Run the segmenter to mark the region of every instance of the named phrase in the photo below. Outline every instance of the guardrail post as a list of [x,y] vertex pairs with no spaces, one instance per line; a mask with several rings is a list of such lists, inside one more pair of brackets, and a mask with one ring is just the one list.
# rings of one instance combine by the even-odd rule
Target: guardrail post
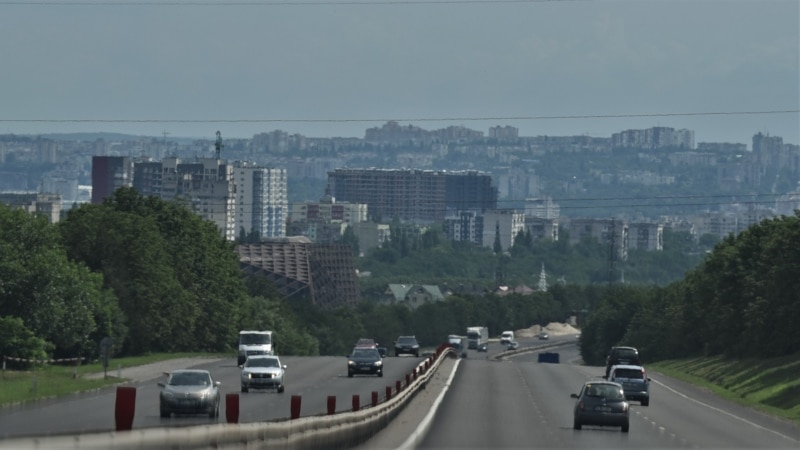
[[356,412],[360,410],[360,396],[357,394],[353,394],[352,399],[352,411]]
[[293,395],[291,398],[291,419],[296,419],[300,417],[301,403],[301,396],[297,395]]
[[378,392],[376,391],[372,391],[371,395],[372,395],[371,399],[371,403],[373,407],[377,406],[378,404],[379,399],[378,398]]
[[389,400],[392,398],[392,390],[391,386],[386,386],[385,389],[386,400],[388,401]]
[[328,396],[327,399],[327,415],[331,415],[335,414],[336,408],[336,396]]
[[410,374],[406,374],[405,377],[405,386],[409,386],[411,382],[411,376]]
[[398,381],[397,379],[395,389],[398,394],[402,389],[402,383],[399,379]]
[[115,410],[115,422],[117,431],[124,431],[131,430],[134,418],[135,412],[136,388],[129,386],[118,386],[116,391]]
[[225,405],[226,419],[227,423],[238,423],[239,417],[239,395],[236,393],[227,393],[225,398],[226,402]]

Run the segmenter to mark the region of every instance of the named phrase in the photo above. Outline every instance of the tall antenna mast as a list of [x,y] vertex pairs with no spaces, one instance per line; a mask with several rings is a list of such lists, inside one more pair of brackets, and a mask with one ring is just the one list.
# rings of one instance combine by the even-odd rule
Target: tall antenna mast
[[217,130],[216,134],[215,151],[215,158],[220,160],[220,156],[221,150],[224,146],[222,143],[221,132]]

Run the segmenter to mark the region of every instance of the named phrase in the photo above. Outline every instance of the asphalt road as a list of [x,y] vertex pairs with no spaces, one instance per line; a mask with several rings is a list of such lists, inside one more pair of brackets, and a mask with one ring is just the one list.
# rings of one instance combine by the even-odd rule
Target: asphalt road
[[[289,418],[292,395],[301,395],[301,416],[327,414],[327,397],[336,396],[336,411],[351,411],[353,395],[358,395],[362,406],[370,403],[373,390],[383,396],[386,386],[394,387],[397,380],[402,380],[424,359],[411,356],[391,357],[385,359],[385,377],[369,376],[347,377],[346,357],[287,357],[280,358],[288,367],[285,381],[286,389],[281,395],[271,390],[240,393],[240,370],[234,357],[222,360],[176,360],[123,371],[122,376],[137,380],[129,385],[137,388],[134,428],[195,425],[225,421],[225,394],[236,393],[240,396],[239,423]],[[114,409],[117,390],[112,387],[58,399],[43,401],[0,409],[0,438],[70,434],[115,430]],[[221,382],[222,401],[219,419],[210,419],[205,415],[181,416],[163,419],[159,416],[158,399],[160,388],[156,383],[163,379],[163,371],[188,367],[203,368],[211,371],[213,377]]]
[[501,361],[495,361],[483,358],[469,358],[463,361],[431,425],[431,430],[417,448],[443,449],[486,448],[710,448],[718,449],[747,448],[757,449],[776,448],[800,449],[800,431],[797,426],[720,399],[709,393],[656,373],[649,373],[652,380],[650,406],[644,407],[632,401],[630,433],[622,433],[619,428],[584,426],[582,430],[572,430],[572,412],[575,400],[569,397],[587,380],[601,378],[604,368],[579,365],[580,357],[576,346],[558,348],[562,364],[536,363],[536,354],[521,355]]

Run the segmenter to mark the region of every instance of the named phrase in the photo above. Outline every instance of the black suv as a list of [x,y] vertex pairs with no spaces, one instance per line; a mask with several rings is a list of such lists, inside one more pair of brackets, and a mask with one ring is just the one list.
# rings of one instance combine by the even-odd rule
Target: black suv
[[414,335],[410,336],[399,336],[394,344],[394,351],[396,357],[402,354],[411,354],[417,357],[419,356],[419,344]]
[[608,378],[611,368],[616,365],[632,365],[641,366],[641,362],[638,351],[635,347],[619,346],[612,347],[608,354],[606,359],[605,378]]

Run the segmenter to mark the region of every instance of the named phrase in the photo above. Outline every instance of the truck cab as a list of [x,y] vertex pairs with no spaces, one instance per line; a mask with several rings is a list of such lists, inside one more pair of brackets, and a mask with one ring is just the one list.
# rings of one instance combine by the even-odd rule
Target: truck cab
[[272,337],[272,331],[243,330],[239,332],[237,364],[242,367],[248,356],[255,355],[274,355],[274,349]]

